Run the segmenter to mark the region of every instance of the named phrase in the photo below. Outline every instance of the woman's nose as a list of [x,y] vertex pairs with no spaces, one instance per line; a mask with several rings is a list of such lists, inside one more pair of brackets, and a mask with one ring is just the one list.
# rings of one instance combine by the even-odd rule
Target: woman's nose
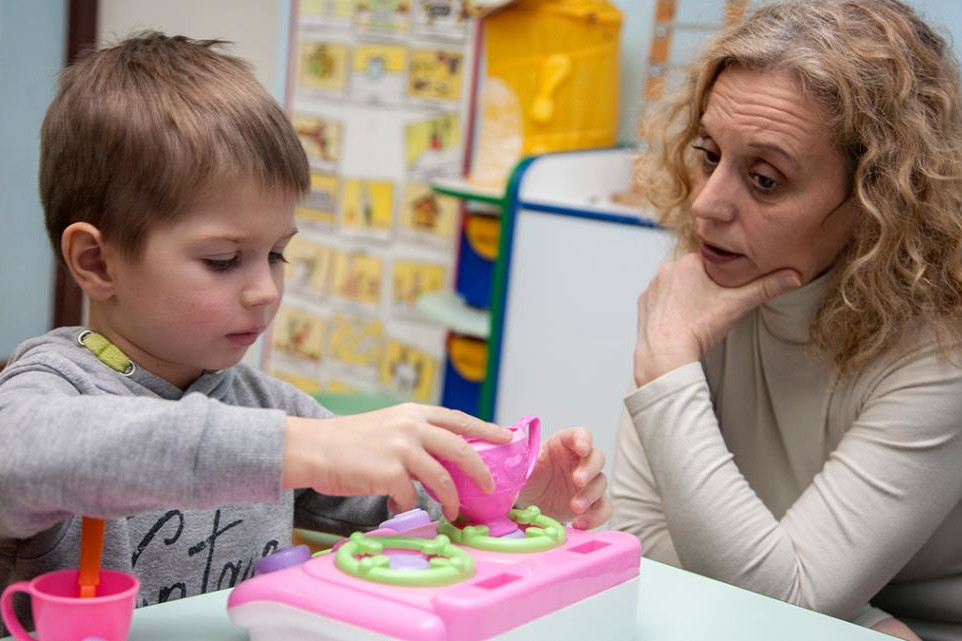
[[736,218],[738,209],[736,204],[737,190],[737,177],[723,165],[719,165],[712,173],[702,178],[700,184],[696,183],[691,207],[693,215],[697,218],[718,222],[730,222]]

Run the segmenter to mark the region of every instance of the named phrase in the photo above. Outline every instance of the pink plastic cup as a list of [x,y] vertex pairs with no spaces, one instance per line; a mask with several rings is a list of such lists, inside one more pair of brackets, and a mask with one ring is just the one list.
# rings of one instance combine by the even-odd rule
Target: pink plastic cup
[[507,516],[509,510],[513,507],[532,472],[538,456],[540,444],[540,420],[535,417],[525,416],[508,429],[513,432],[512,440],[505,444],[497,444],[468,437],[464,437],[477,452],[491,472],[496,487],[492,493],[486,495],[463,470],[448,461],[440,461],[450,474],[458,491],[460,514],[473,524],[487,525],[491,536],[499,537],[514,531],[518,528]]
[[[3,591],[0,606],[3,620],[13,637],[19,641],[56,641],[82,641],[89,638],[101,639],[105,641],[124,641],[127,636],[139,587],[139,581],[135,576],[114,570],[101,570],[97,596],[92,598],[79,598],[78,569],[67,569],[43,574],[28,582],[16,582]],[[34,622],[38,638],[29,634],[17,618],[12,605],[15,592],[30,594]]]

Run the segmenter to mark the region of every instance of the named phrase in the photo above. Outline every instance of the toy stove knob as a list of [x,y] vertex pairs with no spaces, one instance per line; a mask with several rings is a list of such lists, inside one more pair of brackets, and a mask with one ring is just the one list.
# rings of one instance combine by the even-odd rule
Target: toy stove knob
[[388,528],[398,533],[402,533],[428,525],[431,521],[430,515],[425,511],[419,508],[416,508],[399,514],[379,524],[379,529]]
[[282,548],[267,556],[257,561],[254,566],[256,575],[261,575],[280,570],[303,563],[311,558],[311,552],[307,545],[298,545],[296,546]]

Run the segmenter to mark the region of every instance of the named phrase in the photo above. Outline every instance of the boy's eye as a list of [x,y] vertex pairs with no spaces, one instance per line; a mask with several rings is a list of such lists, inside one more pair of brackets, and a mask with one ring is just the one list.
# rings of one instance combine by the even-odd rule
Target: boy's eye
[[206,266],[213,271],[225,271],[239,264],[239,256],[234,256],[228,259],[204,259],[203,261]]
[[284,256],[282,252],[278,252],[270,252],[268,259],[270,264],[286,263],[288,262]]

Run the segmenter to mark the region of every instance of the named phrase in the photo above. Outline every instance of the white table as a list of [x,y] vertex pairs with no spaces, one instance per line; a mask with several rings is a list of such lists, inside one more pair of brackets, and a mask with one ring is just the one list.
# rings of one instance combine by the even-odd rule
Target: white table
[[[740,641],[810,641],[814,639],[831,639],[835,641],[892,641],[891,637],[833,618],[715,581],[644,558],[641,567],[636,641],[695,641],[706,639],[713,641],[735,640]],[[231,624],[226,611],[228,590],[137,609],[128,641],[247,641],[246,631]]]

